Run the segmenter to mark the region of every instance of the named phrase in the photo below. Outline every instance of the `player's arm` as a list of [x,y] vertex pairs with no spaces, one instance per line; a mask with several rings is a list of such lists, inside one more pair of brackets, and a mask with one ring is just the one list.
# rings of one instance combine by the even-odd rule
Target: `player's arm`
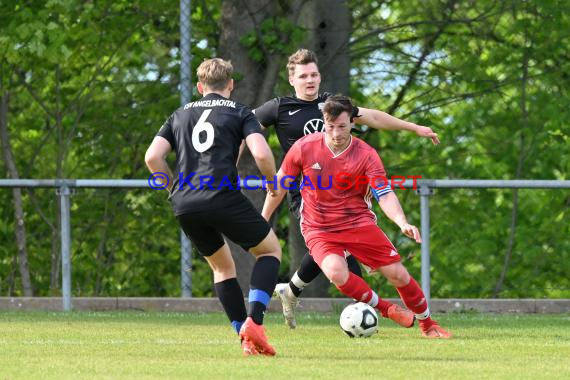
[[[276,173],[276,169],[274,157],[271,150],[264,137],[261,133],[251,133],[244,139],[262,175],[269,179],[273,179]],[[268,189],[271,193],[275,191],[275,186],[268,181]]]
[[364,124],[372,128],[390,130],[406,130],[412,132],[421,137],[430,138],[434,144],[439,144],[440,142],[437,134],[431,128],[419,125],[399,119],[382,111],[358,107],[358,116],[354,117],[354,122],[357,124]]
[[[245,140],[242,140],[242,142],[239,148],[238,157],[236,163],[236,167],[239,163],[239,161],[245,149],[246,144]],[[261,131],[261,132],[265,137],[265,134],[266,128],[262,125],[260,125]]]
[[[414,226],[408,223],[407,219],[398,199],[391,186],[387,181],[387,174],[385,170],[381,159],[377,153],[366,155],[365,167],[366,173],[370,181],[370,190],[384,213],[388,218],[398,225],[402,232],[407,236],[413,239],[418,243],[421,243],[421,236],[419,230]],[[373,148],[370,147],[370,152],[373,153]]]
[[167,189],[171,192],[173,184],[173,175],[166,161],[166,157],[172,150],[170,143],[164,137],[156,136],[147,150],[145,156],[145,162],[151,173],[155,173],[159,172],[167,175],[169,179]]
[[242,140],[242,141],[239,148],[238,155],[236,163],[236,167],[239,163],[239,161],[242,155],[245,148],[245,140]]
[[408,223],[407,219],[398,199],[396,195],[393,191],[386,192],[378,198],[378,202],[381,209],[388,218],[398,225],[402,232],[407,236],[413,239],[418,243],[421,243],[421,236],[417,227]]
[[[277,111],[278,102],[276,98],[265,103],[261,106],[253,110],[252,111],[259,124],[260,129],[263,136],[265,136],[266,126],[263,124],[270,125],[274,123],[274,118]],[[238,164],[241,157],[245,148],[246,143],[245,139],[240,146],[237,160],[236,165]]]
[[261,214],[264,219],[269,220],[279,205],[283,200],[286,193],[285,189],[290,188],[291,183],[295,177],[293,176],[286,176],[286,175],[281,168],[277,174],[277,181],[278,185],[274,194],[268,193],[265,200]]
[[298,140],[291,148],[286,155],[282,163],[276,179],[278,185],[275,194],[267,194],[262,211],[262,216],[268,221],[285,196],[287,190],[291,189],[291,182],[301,173],[302,167],[302,163],[301,144]]

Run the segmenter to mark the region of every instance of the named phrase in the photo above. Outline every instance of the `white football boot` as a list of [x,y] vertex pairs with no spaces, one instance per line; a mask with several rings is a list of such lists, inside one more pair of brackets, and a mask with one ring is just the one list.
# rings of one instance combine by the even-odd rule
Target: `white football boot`
[[296,324],[295,313],[296,309],[299,304],[298,298],[293,294],[290,288],[288,283],[280,283],[276,285],[274,293],[280,300],[282,305],[282,310],[285,320],[287,326],[292,329],[296,329]]

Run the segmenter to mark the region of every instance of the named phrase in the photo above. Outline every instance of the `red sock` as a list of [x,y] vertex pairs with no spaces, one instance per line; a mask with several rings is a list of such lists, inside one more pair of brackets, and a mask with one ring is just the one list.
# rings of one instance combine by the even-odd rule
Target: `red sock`
[[342,293],[360,302],[366,303],[378,309],[384,317],[387,317],[387,309],[392,305],[391,303],[381,299],[377,295],[362,278],[350,272],[349,277],[345,284],[337,287]]
[[380,298],[379,299],[377,306],[376,304],[376,309],[378,309],[381,313],[382,317],[387,318],[388,318],[388,308],[393,305],[393,304]]
[[426,330],[432,326],[437,324],[437,322],[429,317],[427,319],[421,320],[418,321],[421,329],[425,331]]
[[[425,298],[424,294],[421,288],[418,284],[413,277],[410,277],[410,282],[406,285],[402,287],[397,288],[398,294],[399,292],[401,298],[408,309],[415,313],[417,316],[428,312],[428,305]],[[418,318],[420,322],[424,321],[424,324],[431,320],[428,313],[427,317],[423,319]]]

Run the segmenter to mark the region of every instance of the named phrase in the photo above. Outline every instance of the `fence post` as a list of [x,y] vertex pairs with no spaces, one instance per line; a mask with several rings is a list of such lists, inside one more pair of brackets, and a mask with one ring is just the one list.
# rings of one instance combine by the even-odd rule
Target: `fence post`
[[181,229],[181,249],[183,253],[181,256],[181,282],[182,298],[191,298],[192,296],[192,254],[191,256],[192,248],[192,244]]
[[68,312],[72,310],[71,289],[71,255],[70,251],[71,247],[70,209],[70,195],[73,193],[66,183],[58,187],[57,193],[60,197],[61,236],[61,249],[62,271],[62,289],[63,311]]
[[422,237],[421,252],[421,281],[422,289],[426,298],[428,305],[430,304],[431,298],[430,283],[431,279],[430,274],[430,220],[429,197],[433,195],[433,189],[426,185],[420,185],[419,190],[417,191],[420,196],[421,216],[421,233]]
[[[191,0],[180,0],[180,57],[181,61],[180,70],[180,78],[181,106],[190,102],[192,97],[192,87],[191,64],[192,60],[191,43]],[[191,242],[186,236],[182,230],[180,230],[181,252],[181,294],[182,298],[192,298],[192,280],[191,276],[192,262],[192,246]]]

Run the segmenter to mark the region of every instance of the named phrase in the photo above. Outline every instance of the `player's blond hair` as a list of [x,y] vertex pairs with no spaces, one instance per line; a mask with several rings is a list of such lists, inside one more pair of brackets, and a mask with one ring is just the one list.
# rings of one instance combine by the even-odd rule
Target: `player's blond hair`
[[211,90],[218,91],[224,90],[227,87],[228,83],[231,79],[233,72],[233,67],[230,61],[227,61],[220,58],[211,58],[213,59],[208,59],[201,63],[197,69],[198,81]]
[[298,64],[303,65],[311,63],[315,63],[318,67],[318,60],[316,55],[313,51],[306,49],[299,49],[293,54],[288,58],[287,68],[289,76],[293,75],[295,70],[295,66]]

